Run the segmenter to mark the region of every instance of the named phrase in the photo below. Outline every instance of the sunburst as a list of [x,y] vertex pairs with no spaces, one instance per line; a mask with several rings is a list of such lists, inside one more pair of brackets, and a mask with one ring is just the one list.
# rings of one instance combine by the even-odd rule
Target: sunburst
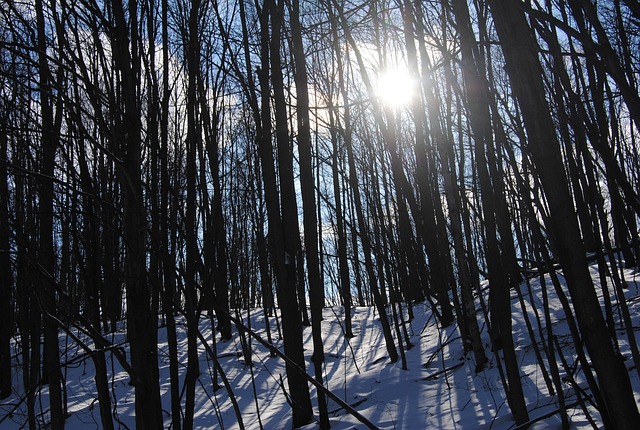
[[384,69],[378,76],[376,88],[377,95],[381,103],[392,108],[400,108],[409,104],[416,95],[417,91],[417,86],[415,81],[405,66]]

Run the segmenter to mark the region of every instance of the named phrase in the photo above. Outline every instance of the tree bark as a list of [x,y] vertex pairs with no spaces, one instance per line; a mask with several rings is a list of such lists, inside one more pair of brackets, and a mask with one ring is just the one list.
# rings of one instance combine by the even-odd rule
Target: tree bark
[[[290,12],[290,19],[294,65],[294,75],[297,99],[296,113],[298,129],[298,146],[301,190],[303,206],[303,217],[305,252],[309,283],[313,347],[312,361],[314,365],[315,378],[318,383],[323,384],[323,369],[324,355],[321,324],[323,318],[322,314],[324,305],[323,300],[324,294],[320,271],[318,229],[311,150],[311,134],[309,112],[309,103],[308,82],[304,48],[300,19],[300,5],[299,0],[293,0]],[[326,399],[323,391],[318,391],[318,402],[320,414],[320,428],[325,429],[330,428]]]
[[124,159],[118,170],[124,208],[124,236],[126,248],[125,266],[127,302],[127,334],[131,351],[131,363],[136,376],[133,382],[135,389],[135,403],[136,427],[142,430],[162,428],[163,424],[158,375],[157,342],[157,316],[151,313],[151,290],[148,284],[146,262],[146,210],[144,206],[141,168],[142,162],[142,148],[140,110],[137,96],[139,88],[138,75],[136,5],[134,0],[130,0],[129,7],[131,27],[127,25],[122,0],[112,0],[114,23],[112,38],[112,47],[115,66],[120,74],[124,136],[123,149]]

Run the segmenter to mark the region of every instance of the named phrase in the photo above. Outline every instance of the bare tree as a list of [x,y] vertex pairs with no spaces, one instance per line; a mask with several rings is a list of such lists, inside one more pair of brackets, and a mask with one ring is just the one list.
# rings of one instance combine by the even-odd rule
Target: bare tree
[[[314,367],[316,381],[322,384],[324,355],[321,325],[323,308],[324,286],[321,281],[319,250],[319,234],[311,154],[311,134],[309,114],[309,93],[307,71],[300,19],[300,4],[299,0],[293,0],[290,15],[290,21],[292,37],[292,46],[295,69],[294,73],[297,101],[296,111],[298,130],[298,146],[300,169],[300,181],[303,206],[303,216],[306,265],[308,273],[312,324],[312,333],[314,349],[312,360]],[[323,391],[318,391],[318,401],[320,413],[320,426],[324,429],[330,428],[326,401]]]
[[124,209],[124,238],[126,246],[126,275],[128,334],[131,350],[131,364],[136,373],[134,383],[136,390],[135,406],[136,412],[136,427],[142,429],[160,428],[163,424],[158,375],[157,346],[157,316],[151,313],[151,292],[147,277],[146,256],[146,209],[143,204],[143,194],[141,164],[142,156],[141,124],[139,98],[139,72],[137,10],[136,1],[129,2],[129,24],[125,17],[124,6],[120,0],[116,0],[112,3],[114,20],[111,38],[114,62],[120,76],[124,138],[122,150],[123,160],[117,171],[122,188]]
[[571,293],[578,322],[582,330],[589,333],[584,340],[594,365],[604,397],[608,417],[615,428],[631,428],[638,419],[638,410],[633,399],[629,377],[619,355],[615,354],[597,299],[588,268],[583,244],[581,240],[574,208],[568,204],[571,200],[563,167],[558,140],[545,98],[541,67],[536,54],[538,50],[523,12],[514,4],[500,0],[490,0],[489,4],[495,21],[496,29],[501,39],[511,42],[502,46],[515,97],[520,104],[524,123],[530,138],[528,148],[533,159],[549,204],[551,224],[549,228],[553,233],[553,241]]

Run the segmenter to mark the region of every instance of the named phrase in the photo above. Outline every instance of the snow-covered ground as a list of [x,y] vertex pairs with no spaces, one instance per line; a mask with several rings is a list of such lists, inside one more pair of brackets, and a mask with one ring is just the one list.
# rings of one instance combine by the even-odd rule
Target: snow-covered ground
[[[444,429],[515,429],[505,397],[495,357],[491,351],[482,312],[477,310],[490,362],[484,371],[476,374],[471,353],[465,356],[457,327],[440,329],[427,304],[415,304],[415,318],[408,327],[413,348],[406,352],[408,370],[402,370],[400,361],[389,363],[377,314],[373,308],[354,308],[353,313],[354,338],[347,341],[343,335],[342,308],[325,308],[322,326],[326,359],[324,367],[327,387],[380,428],[409,429],[433,428]],[[244,426],[249,429],[291,429],[291,414],[281,383],[286,387],[284,364],[280,358],[271,358],[267,349],[254,340],[251,344],[253,352],[253,367],[245,365],[239,338],[236,332],[232,341],[216,344],[219,359],[241,409]],[[530,419],[547,416],[529,428],[561,428],[558,397],[550,395],[535,354],[517,293],[513,290],[513,332]],[[61,335],[61,352],[68,363],[64,370],[69,414],[67,429],[101,428],[91,359],[67,335]],[[196,393],[195,427],[202,429],[235,429],[239,427],[228,393],[224,387],[214,391],[212,383],[213,365],[201,345],[201,374]],[[129,385],[127,375],[109,353],[108,365],[120,428],[135,428],[133,387]],[[26,406],[19,402],[24,394],[17,361],[14,374],[16,393],[0,404],[0,429],[26,428]],[[549,304],[553,320],[553,332],[562,347],[562,353],[570,367],[577,361],[562,308],[548,280]],[[166,427],[170,424],[169,364],[165,329],[159,329],[159,358],[163,408]],[[539,318],[545,328],[540,281],[536,279],[520,286],[530,322],[539,344],[539,328],[531,300],[540,309]],[[628,270],[624,274],[629,287],[625,290],[638,341],[640,330],[640,272]],[[563,377],[565,397],[572,428],[593,428],[577,403],[576,389]],[[331,401],[329,407],[332,429],[366,428],[360,422]],[[632,360],[624,329],[619,327],[620,344],[634,389],[636,400],[640,404],[640,381]],[[178,326],[181,378],[186,370],[186,328],[182,319]],[[264,315],[261,310],[253,310],[250,314],[252,328],[266,339]],[[304,329],[308,373],[313,374],[310,358],[312,350],[311,328]],[[47,388],[43,387],[36,401],[38,410],[47,411]],[[205,338],[211,340],[210,322],[203,317],[200,328]],[[275,345],[282,347],[275,321],[272,317],[270,321]],[[111,339],[116,344],[125,341],[124,328]],[[581,387],[587,387],[579,371],[573,376]],[[312,388],[312,398],[317,414],[316,392]],[[46,412],[38,417],[41,424],[48,419]],[[593,269],[595,285],[599,285],[597,270]],[[597,412],[591,407],[590,411],[598,421]],[[561,375],[567,375],[560,362]],[[318,428],[312,424],[305,428]]]

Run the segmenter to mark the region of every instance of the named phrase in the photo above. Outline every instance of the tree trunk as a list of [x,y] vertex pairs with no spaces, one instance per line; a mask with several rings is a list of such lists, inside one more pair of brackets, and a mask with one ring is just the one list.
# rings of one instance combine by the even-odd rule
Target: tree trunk
[[167,340],[169,355],[169,368],[171,411],[171,425],[173,430],[181,430],[181,415],[180,388],[177,340],[174,312],[174,299],[176,288],[175,259],[170,251],[169,219],[177,219],[169,214],[171,183],[169,172],[168,152],[169,144],[169,105],[170,101],[169,76],[169,50],[168,21],[169,11],[168,0],[162,0],[161,20],[162,24],[162,93],[161,100],[159,166],[160,170],[160,202],[159,206],[160,234],[161,269],[163,285],[161,293],[164,316],[166,324]]
[[186,194],[184,228],[186,255],[184,282],[185,304],[184,312],[187,320],[187,368],[185,378],[185,406],[183,428],[189,430],[193,428],[195,407],[195,389],[200,371],[197,336],[199,319],[198,291],[198,284],[204,279],[197,276],[200,259],[197,236],[198,232],[196,211],[198,206],[196,185],[197,173],[196,155],[201,145],[202,131],[197,100],[198,82],[200,78],[200,52],[199,25],[201,10],[200,0],[191,0],[190,5],[187,34],[183,38],[186,44],[185,49],[186,67],[188,83],[187,90],[187,126],[185,174],[186,178]]
[[139,89],[138,84],[137,31],[136,6],[133,0],[129,3],[129,18],[132,27],[127,26],[122,0],[114,0],[113,5],[114,26],[112,36],[112,48],[115,65],[121,76],[122,106],[124,139],[123,146],[124,160],[118,171],[124,208],[124,236],[126,247],[125,273],[126,279],[125,283],[127,299],[127,333],[131,351],[131,364],[134,370],[136,428],[142,430],[162,428],[163,424],[158,375],[157,342],[157,316],[151,313],[151,292],[147,279],[146,256],[146,210],[144,206],[141,168],[142,162],[142,150],[140,108],[137,95]]
[[[42,118],[41,157],[38,197],[39,229],[38,258],[41,274],[41,301],[42,311],[46,316],[44,320],[44,336],[43,379],[49,384],[50,396],[50,412],[52,428],[64,428],[65,419],[63,409],[62,387],[60,367],[58,329],[57,323],[51,317],[56,315],[55,272],[55,248],[53,235],[54,219],[53,201],[54,197],[53,183],[58,136],[54,123],[54,116],[51,97],[51,82],[52,76],[48,65],[47,52],[46,27],[42,0],[36,0],[35,4],[37,21],[38,57],[38,67],[40,90],[40,105]],[[55,11],[55,3],[51,7]]]
[[336,243],[338,257],[339,285],[343,303],[345,316],[345,335],[348,339],[353,337],[351,312],[352,306],[351,283],[349,272],[349,267],[347,255],[347,243],[340,185],[339,169],[338,138],[336,130],[335,115],[330,105],[329,110],[331,128],[330,133],[331,133],[332,153],[331,152],[332,168],[333,192],[335,205],[337,234],[337,245]]
[[[290,19],[294,65],[294,77],[296,85],[297,104],[296,111],[298,130],[298,148],[300,168],[300,182],[303,205],[303,217],[305,252],[308,272],[312,325],[313,352],[312,359],[314,366],[315,378],[318,383],[323,384],[323,369],[324,355],[321,326],[323,308],[324,286],[321,281],[319,256],[318,223],[316,208],[311,149],[311,135],[309,113],[309,96],[305,56],[300,19],[300,7],[299,0],[293,0],[290,12]],[[320,428],[325,429],[330,428],[326,401],[324,393],[320,389],[317,393],[320,415]]]
[[578,322],[602,389],[608,413],[614,427],[618,429],[633,429],[640,419],[627,371],[620,356],[615,354],[599,304],[588,268],[584,246],[580,238],[579,228],[568,187],[554,125],[545,96],[541,65],[536,55],[539,49],[532,36],[524,14],[515,3],[503,0],[488,0],[500,41],[510,41],[502,45],[508,72],[515,97],[520,105],[529,140],[527,147],[533,159],[549,204],[552,240],[558,255],[573,302]]
[[[8,136],[3,126],[0,130],[0,400],[9,397],[12,392],[12,384],[11,377],[12,371],[11,348],[11,338],[13,330],[12,317],[13,313],[11,296],[14,288],[11,258],[9,212],[8,163]],[[3,117],[2,122],[6,122]]]
[[[273,88],[281,191],[277,191],[274,161],[270,134],[271,120],[267,115],[269,111],[263,103],[262,116],[262,128],[259,140],[261,159],[268,213],[270,242],[274,248],[278,302],[282,314],[285,354],[297,365],[304,369],[305,365],[302,340],[302,328],[299,310],[296,269],[296,242],[299,238],[293,185],[293,176],[286,114],[286,102],[284,96],[284,84],[280,60],[281,33],[283,24],[284,5],[281,1],[277,4],[270,0],[265,5],[261,19],[261,30],[265,31],[269,21],[266,15],[271,18],[271,38],[270,42],[262,33],[262,44],[267,43],[269,47],[268,56],[269,63],[265,63],[264,51],[260,77],[262,90],[268,89],[267,70],[271,70],[271,83]],[[308,424],[312,418],[313,414],[307,381],[303,376],[298,374],[294,366],[287,362],[286,366],[289,391],[293,405],[293,426],[298,427]],[[292,217],[296,218],[294,223]]]

